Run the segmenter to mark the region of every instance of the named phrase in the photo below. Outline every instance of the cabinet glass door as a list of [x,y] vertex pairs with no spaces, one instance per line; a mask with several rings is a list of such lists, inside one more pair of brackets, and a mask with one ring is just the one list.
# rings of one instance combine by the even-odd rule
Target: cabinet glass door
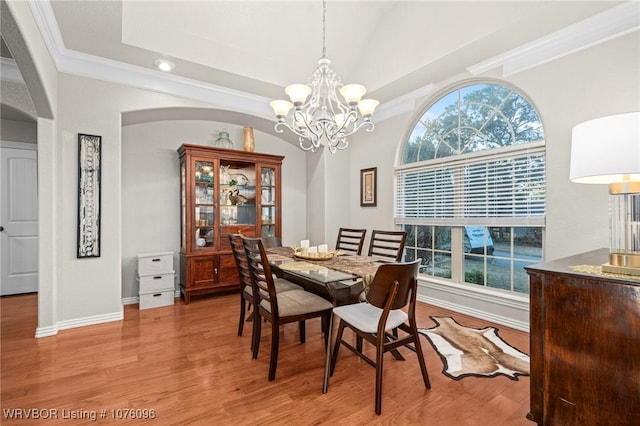
[[195,183],[195,192],[194,215],[195,243],[196,249],[200,249],[214,246],[215,241],[214,228],[215,221],[214,188],[214,163],[207,161],[200,161],[196,160],[194,169],[195,173],[194,179]]
[[255,167],[255,163],[220,160],[220,219],[222,225],[255,225],[256,210]]
[[276,236],[276,200],[276,176],[274,168],[262,167],[261,172],[261,223],[260,236],[263,238]]

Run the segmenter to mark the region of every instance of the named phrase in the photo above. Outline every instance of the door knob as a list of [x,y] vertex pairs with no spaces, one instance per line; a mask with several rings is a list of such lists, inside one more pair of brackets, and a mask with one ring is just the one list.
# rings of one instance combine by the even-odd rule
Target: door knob
[[0,226],[0,232],[4,231],[4,227],[2,226]]

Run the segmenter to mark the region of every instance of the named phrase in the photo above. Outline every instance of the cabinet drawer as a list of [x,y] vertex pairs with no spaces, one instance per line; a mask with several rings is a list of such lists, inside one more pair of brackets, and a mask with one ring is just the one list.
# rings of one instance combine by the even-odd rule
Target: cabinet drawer
[[161,274],[141,276],[138,277],[139,285],[139,293],[146,293],[159,290],[171,288],[175,288],[175,276],[173,272],[167,274]]
[[160,291],[156,291],[148,293],[141,293],[139,296],[139,308],[140,310],[164,306],[174,305],[174,289],[172,288]]
[[165,252],[159,253],[138,254],[138,276],[160,274],[164,274],[173,273],[174,269],[173,262],[173,252]]
[[251,225],[226,225],[221,227],[220,236],[219,246],[221,251],[231,251],[231,247],[228,236],[230,234],[241,234],[246,237],[255,237],[255,226]]

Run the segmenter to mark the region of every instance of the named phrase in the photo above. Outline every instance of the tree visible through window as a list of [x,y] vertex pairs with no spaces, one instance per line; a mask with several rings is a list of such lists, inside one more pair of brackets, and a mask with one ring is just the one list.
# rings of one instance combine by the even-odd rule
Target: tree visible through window
[[423,258],[421,273],[456,281],[528,293],[528,279],[522,267],[541,260],[545,207],[545,154],[543,128],[538,113],[529,101],[516,90],[499,84],[471,84],[453,90],[432,103],[415,125],[404,147],[403,164],[396,168],[396,194],[395,221],[409,232],[405,260]]

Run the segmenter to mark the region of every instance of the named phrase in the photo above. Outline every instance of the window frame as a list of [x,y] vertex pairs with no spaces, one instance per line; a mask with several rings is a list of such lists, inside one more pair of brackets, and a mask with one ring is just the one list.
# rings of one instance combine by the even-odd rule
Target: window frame
[[[468,285],[465,281],[465,268],[466,256],[463,242],[465,225],[473,225],[510,228],[512,233],[517,228],[532,227],[541,229],[540,252],[540,262],[543,258],[546,222],[546,144],[543,121],[536,106],[520,89],[502,81],[488,80],[475,80],[462,82],[444,89],[435,94],[425,103],[407,131],[400,147],[394,172],[394,221],[397,226],[411,225],[432,227],[449,226],[451,231],[451,278],[444,278],[438,275],[424,274],[421,269],[420,275],[425,278],[450,281],[457,284]],[[420,217],[413,218],[399,217],[400,199],[403,195],[399,179],[408,172],[428,169],[439,170],[456,167],[457,173],[475,160],[481,159],[487,163],[493,159],[525,156],[534,151],[542,160],[542,213],[535,216],[516,214],[512,217],[465,217],[458,212],[454,213],[453,218],[434,217],[430,218]],[[424,127],[423,119],[432,107],[446,97],[457,92],[459,101],[465,98],[462,89],[476,85],[494,85],[501,86],[514,92],[525,100],[535,112],[539,121],[539,130],[543,139],[510,144],[506,146],[469,152],[405,163],[406,151],[418,125]],[[515,292],[513,266],[511,266],[511,284],[508,293],[516,295],[528,295],[523,292]],[[518,259],[512,242],[509,257],[512,265]],[[432,251],[431,258],[438,250],[434,248],[410,247],[408,249]],[[487,286],[487,278],[485,277],[484,288],[500,290],[494,287]],[[462,131],[459,124],[456,131]],[[491,257],[486,253],[480,256]]]

